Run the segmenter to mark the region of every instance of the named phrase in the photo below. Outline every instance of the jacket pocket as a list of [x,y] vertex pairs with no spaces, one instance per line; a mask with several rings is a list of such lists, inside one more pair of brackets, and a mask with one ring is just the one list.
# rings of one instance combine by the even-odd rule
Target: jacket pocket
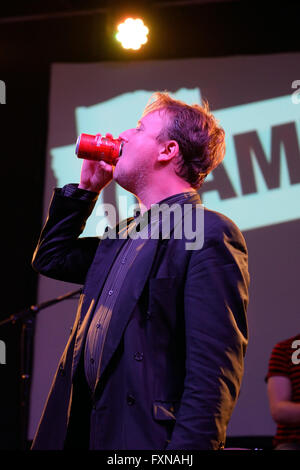
[[153,402],[153,416],[155,420],[162,421],[176,421],[176,416],[180,402],[178,401],[163,401],[157,400]]

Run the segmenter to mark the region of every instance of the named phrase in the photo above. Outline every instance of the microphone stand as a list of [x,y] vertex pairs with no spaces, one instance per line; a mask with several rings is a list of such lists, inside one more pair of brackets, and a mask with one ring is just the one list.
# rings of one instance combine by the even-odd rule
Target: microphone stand
[[32,358],[34,331],[34,320],[39,311],[45,308],[67,299],[74,297],[82,292],[82,288],[41,303],[36,305],[33,305],[8,317],[0,322],[0,327],[9,323],[14,324],[19,321],[22,321],[21,338],[21,359],[20,363],[21,391],[21,398],[20,402],[21,410],[21,433],[22,449],[27,450],[27,432],[29,408],[29,401]]

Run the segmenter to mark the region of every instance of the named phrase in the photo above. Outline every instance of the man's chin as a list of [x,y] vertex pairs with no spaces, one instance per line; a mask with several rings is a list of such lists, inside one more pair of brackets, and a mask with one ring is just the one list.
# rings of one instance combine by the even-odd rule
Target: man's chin
[[113,180],[120,186],[125,190],[135,195],[136,197],[135,188],[135,184],[131,184],[130,181],[130,179],[126,178],[125,175],[121,175],[115,174],[113,176]]

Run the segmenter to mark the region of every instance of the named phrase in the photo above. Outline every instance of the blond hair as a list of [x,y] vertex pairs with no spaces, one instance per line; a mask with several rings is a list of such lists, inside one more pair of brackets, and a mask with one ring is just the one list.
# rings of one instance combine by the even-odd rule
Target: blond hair
[[202,106],[197,104],[189,105],[181,101],[173,99],[168,92],[156,92],[152,96],[144,111],[143,116],[155,111],[164,111],[168,118],[166,126],[157,137],[158,141],[173,140],[177,141],[180,151],[176,164],[176,174],[188,182],[195,189],[199,189],[208,174],[221,163],[225,155],[225,132],[219,125],[216,119],[210,111],[208,103],[204,102]]

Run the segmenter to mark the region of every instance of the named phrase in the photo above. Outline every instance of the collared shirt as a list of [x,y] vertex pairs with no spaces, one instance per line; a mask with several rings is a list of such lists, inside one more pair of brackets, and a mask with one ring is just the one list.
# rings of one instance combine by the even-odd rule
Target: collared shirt
[[[126,241],[112,265],[109,273],[102,290],[92,319],[89,327],[86,339],[84,353],[84,367],[86,379],[92,391],[95,389],[97,379],[99,374],[105,341],[111,319],[116,302],[123,283],[129,270],[134,263],[138,263],[138,255],[149,238],[153,233],[160,219],[158,213],[150,209],[142,215],[144,216],[135,216],[127,228]],[[183,204],[195,195],[195,191],[191,191],[173,195],[157,203],[157,207],[164,205],[167,207],[177,204]],[[76,197],[93,200],[96,193],[91,193],[87,191],[76,189],[76,185],[69,185],[64,188],[63,194],[72,197]]]

